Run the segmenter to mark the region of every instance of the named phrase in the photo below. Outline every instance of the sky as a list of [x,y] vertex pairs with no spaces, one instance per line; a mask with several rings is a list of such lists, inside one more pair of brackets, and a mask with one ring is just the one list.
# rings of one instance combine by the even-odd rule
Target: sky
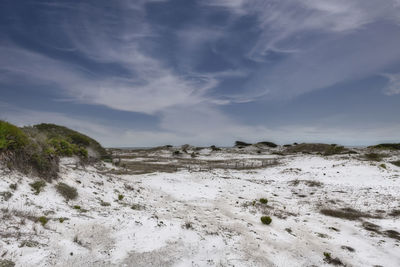
[[46,122],[64,125],[89,135],[109,147],[138,147],[182,144],[231,146],[236,139],[249,142],[272,141],[281,144],[297,142],[320,142],[350,145],[367,145],[385,142],[400,142],[400,0],[112,0],[17,0],[1,0],[0,5],[0,118],[20,126]]

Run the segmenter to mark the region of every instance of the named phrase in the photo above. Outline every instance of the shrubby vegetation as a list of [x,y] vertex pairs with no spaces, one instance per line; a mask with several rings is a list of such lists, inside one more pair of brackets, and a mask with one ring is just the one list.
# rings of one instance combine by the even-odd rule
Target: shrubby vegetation
[[400,167],[400,160],[396,161],[390,162],[394,165]]
[[261,218],[261,222],[264,224],[268,225],[271,224],[272,220],[270,216],[262,216]]
[[373,161],[381,161],[384,156],[384,155],[376,153],[368,153],[363,156],[368,160]]
[[303,143],[301,144],[297,144],[286,148],[287,153],[288,152],[295,153],[301,152],[302,153],[316,153],[327,156],[349,152],[350,151],[346,150],[343,146],[341,146],[334,144],[309,143]]
[[9,169],[16,169],[24,173],[32,173],[48,181],[57,178],[59,158],[63,156],[76,156],[80,158],[83,163],[89,160],[106,159],[112,158],[107,152],[98,142],[87,136],[62,126],[51,124],[41,124],[33,126],[20,128],[5,121],[0,121],[0,156]]
[[14,151],[22,148],[28,144],[28,138],[24,132],[19,128],[7,122],[1,121],[0,122],[0,151],[10,150]]
[[261,145],[266,146],[273,148],[276,148],[278,145],[272,142],[264,141],[262,142],[257,143],[257,145]]
[[37,181],[29,184],[34,192],[35,192],[36,195],[38,195],[46,185],[46,182],[41,180],[42,181]]
[[373,146],[369,147],[372,148],[387,150],[400,150],[400,143],[382,143],[384,144],[380,144]]
[[58,183],[56,186],[56,188],[57,192],[61,194],[66,200],[76,199],[78,195],[77,190],[77,189],[68,185],[64,183]]
[[252,144],[241,141],[235,141],[235,146],[241,148],[239,147],[244,147],[252,145]]

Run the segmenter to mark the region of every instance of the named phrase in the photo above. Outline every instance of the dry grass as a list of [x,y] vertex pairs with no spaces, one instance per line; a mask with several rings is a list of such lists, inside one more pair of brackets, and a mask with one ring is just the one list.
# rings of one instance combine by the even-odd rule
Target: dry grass
[[323,185],[323,183],[318,181],[312,180],[300,180],[296,179],[296,180],[289,181],[288,183],[293,186],[297,186],[301,183],[302,183],[310,187],[322,187]]
[[341,209],[321,209],[320,212],[324,215],[328,216],[333,217],[350,220],[357,220],[361,218],[381,218],[381,217],[369,214],[349,208],[343,208]]
[[76,199],[78,195],[77,190],[77,189],[68,185],[64,183],[58,183],[56,186],[56,188],[57,192],[61,194],[67,201],[72,199]]

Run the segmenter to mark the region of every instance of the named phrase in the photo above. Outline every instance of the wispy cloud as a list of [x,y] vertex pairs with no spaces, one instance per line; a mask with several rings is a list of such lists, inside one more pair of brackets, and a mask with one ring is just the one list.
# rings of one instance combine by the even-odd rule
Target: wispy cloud
[[344,33],[359,29],[366,25],[377,21],[388,20],[400,21],[399,5],[397,0],[386,0],[382,1],[368,0],[356,0],[352,1],[340,0],[301,0],[287,1],[265,0],[235,1],[216,0],[204,2],[208,5],[223,7],[230,9],[237,14],[252,16],[256,16],[259,22],[258,27],[262,32],[258,41],[250,52],[249,57],[255,60],[259,60],[269,51],[290,52],[297,51],[298,47],[290,47],[297,41],[290,39],[300,34],[308,33],[313,31],[318,32]]
[[[44,86],[53,90],[58,98],[81,104],[100,105],[116,110],[149,114],[157,118],[156,130],[148,131],[117,129],[118,135],[107,127],[100,127],[103,122],[90,126],[90,118],[76,118],[72,121],[60,119],[66,114],[33,113],[39,119],[63,122],[74,127],[88,123],[90,133],[101,132],[101,139],[107,144],[116,145],[139,139],[141,144],[151,145],[157,135],[161,141],[207,143],[221,142],[229,145],[232,139],[250,139],[276,138],[281,142],[292,140],[286,131],[298,131],[300,138],[330,136],[325,126],[314,124],[299,126],[292,122],[280,128],[268,125],[259,112],[246,114],[253,123],[241,122],[226,107],[233,109],[240,103],[267,105],[271,100],[292,99],[303,94],[335,85],[359,80],[384,73],[389,82],[383,92],[392,95],[399,95],[399,81],[397,65],[400,61],[400,6],[398,0],[284,0],[229,0],[197,1],[176,18],[174,13],[175,1],[143,0],[136,1],[118,0],[111,3],[107,1],[61,2],[39,1],[29,6],[40,5],[36,15],[47,22],[42,39],[25,29],[30,20],[9,29],[18,29],[20,36],[5,32],[0,34],[0,82],[5,85],[38,88]],[[14,111],[12,119],[30,124]],[[119,136],[118,144],[105,136]],[[381,135],[391,136],[390,127],[386,125],[388,132]],[[9,21],[24,21],[23,16]],[[186,7],[183,1],[177,8]],[[342,131],[351,134],[353,130]],[[363,140],[370,140],[372,135]]]
[[396,73],[398,74],[385,74],[381,75],[388,79],[388,81],[386,86],[384,89],[384,93],[388,95],[393,95],[400,94],[400,73]]

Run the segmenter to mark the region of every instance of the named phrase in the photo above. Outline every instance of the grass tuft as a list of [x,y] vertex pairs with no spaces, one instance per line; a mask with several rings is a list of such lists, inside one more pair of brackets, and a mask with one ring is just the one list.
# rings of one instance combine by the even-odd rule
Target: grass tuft
[[46,182],[42,180],[38,181],[37,181],[29,184],[35,192],[36,195],[38,195],[46,185]]
[[67,201],[69,200],[76,199],[78,195],[77,190],[77,189],[68,185],[64,183],[58,183],[56,186],[56,188],[57,192],[61,194]]

